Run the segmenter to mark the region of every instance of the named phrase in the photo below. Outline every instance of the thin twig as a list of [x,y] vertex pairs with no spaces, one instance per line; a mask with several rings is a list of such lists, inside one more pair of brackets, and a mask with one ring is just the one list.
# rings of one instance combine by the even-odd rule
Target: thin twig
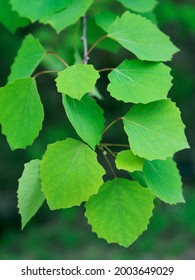
[[95,48],[97,44],[98,44],[103,40],[108,37],[107,33],[106,35],[104,35],[101,37],[96,41],[95,42],[91,47],[85,56],[83,60],[83,64],[84,63],[86,59],[94,48]]
[[57,54],[55,52],[51,51],[47,51],[47,54],[50,54],[56,57],[57,59],[58,57],[58,60],[62,62],[66,67],[69,67],[69,64]]
[[84,57],[83,64],[87,64],[89,59],[88,54],[87,56],[88,52],[88,48],[87,37],[87,18],[85,14],[83,17],[83,32],[81,40],[82,40],[83,44],[83,49]]
[[117,177],[114,171],[110,162],[108,158],[104,153],[104,150],[100,145],[99,148],[102,153],[102,154],[104,157],[111,171],[115,178],[117,178]]
[[106,146],[110,147],[108,146],[113,147],[122,147],[127,148],[131,147],[127,144],[122,144],[108,143],[101,143],[101,145],[105,147]]
[[118,118],[114,120],[114,121],[109,124],[111,125],[109,125],[104,129],[103,133],[104,135],[106,131],[117,122],[123,118],[124,117],[118,117]]
[[105,145],[101,144],[103,148],[107,150],[107,152],[113,156],[115,158],[116,158],[116,154],[115,156],[114,151],[113,153],[111,149],[110,149]]
[[52,70],[43,70],[45,71],[41,71],[35,74],[35,75],[32,77],[36,79],[38,76],[49,73],[57,73],[60,71]]

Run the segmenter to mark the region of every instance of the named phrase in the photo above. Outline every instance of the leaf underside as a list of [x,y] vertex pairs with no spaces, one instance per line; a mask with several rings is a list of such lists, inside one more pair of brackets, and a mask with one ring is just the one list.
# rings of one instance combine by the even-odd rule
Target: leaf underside
[[43,194],[41,191],[41,184],[39,176],[39,160],[33,160],[28,163],[25,164],[25,167],[22,175],[20,179],[19,178],[18,197],[18,204],[19,212],[21,216],[22,220],[22,230],[28,222],[36,213],[39,209],[43,203],[45,199]]

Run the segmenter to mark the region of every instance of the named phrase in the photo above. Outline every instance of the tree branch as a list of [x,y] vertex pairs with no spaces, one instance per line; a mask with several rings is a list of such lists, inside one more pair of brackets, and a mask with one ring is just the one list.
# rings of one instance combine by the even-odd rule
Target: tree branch
[[86,13],[83,17],[83,33],[81,39],[83,43],[83,51],[84,57],[83,64],[87,64],[89,59],[88,55],[88,51],[87,36],[87,20]]

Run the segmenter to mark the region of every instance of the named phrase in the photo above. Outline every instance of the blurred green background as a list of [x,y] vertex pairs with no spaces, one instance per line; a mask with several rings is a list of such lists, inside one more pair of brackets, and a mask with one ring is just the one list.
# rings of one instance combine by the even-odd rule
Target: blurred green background
[[[162,0],[155,10],[155,15],[161,28],[181,50],[169,65],[173,68],[172,73],[174,77],[174,85],[169,94],[181,109],[183,120],[187,127],[186,132],[189,143],[192,148],[178,153],[175,157],[178,164],[184,185],[184,195],[187,203],[169,207],[161,202],[156,207],[148,229],[132,246],[126,249],[114,244],[109,245],[103,240],[98,238],[91,230],[84,215],[84,206],[64,210],[51,212],[45,203],[40,210],[22,232],[20,228],[20,218],[17,207],[17,193],[18,179],[22,173],[24,163],[36,158],[41,158],[46,148],[47,144],[68,137],[78,137],[69,123],[64,112],[61,102],[60,95],[56,93],[54,76],[44,75],[37,78],[38,87],[45,110],[45,117],[43,129],[33,145],[25,150],[11,151],[4,136],[0,133],[0,259],[195,259],[195,156],[194,152],[195,142],[195,26],[195,0],[178,1],[168,0]],[[38,37],[47,50],[55,51],[71,64],[77,59],[81,53],[80,32],[80,24],[71,27],[58,35],[50,27],[37,24],[30,25],[13,32],[9,19],[3,19],[0,12],[0,36],[1,40],[0,49],[0,86],[5,85],[7,76],[10,71],[10,66],[25,35],[31,32]],[[126,57],[134,57],[114,43],[105,40],[91,55],[91,60],[97,69],[116,66]],[[107,123],[129,110],[129,105],[113,100],[106,90],[107,79],[105,72],[98,82],[98,88],[102,95],[103,99],[97,101],[104,109]],[[120,123],[118,124],[106,134],[104,141],[126,143],[128,138],[123,134]],[[103,33],[95,24],[94,19],[88,19],[88,41],[90,45]],[[39,69],[63,69],[63,66],[55,58],[48,56],[43,62]],[[105,8],[106,3],[115,1],[97,1],[96,6],[91,11],[91,15]],[[121,5],[113,5],[113,10],[121,9]],[[154,20],[154,15],[146,15]],[[112,49],[112,53],[108,52],[106,48]],[[112,177],[108,170],[107,177]]]

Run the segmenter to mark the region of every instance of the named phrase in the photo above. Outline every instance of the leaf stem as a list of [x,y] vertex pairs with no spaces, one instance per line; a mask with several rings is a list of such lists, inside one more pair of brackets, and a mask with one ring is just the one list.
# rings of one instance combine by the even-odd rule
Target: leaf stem
[[114,70],[116,68],[105,68],[98,70],[99,72],[110,71]]
[[52,70],[43,70],[45,71],[41,71],[35,74],[33,77],[35,79],[39,76],[44,74],[51,73],[57,73],[60,71]]
[[88,54],[87,56],[88,52],[88,48],[87,37],[87,20],[86,13],[83,17],[83,33],[81,39],[83,43],[83,51],[84,55],[83,64],[87,64],[89,59]]
[[103,40],[109,36],[106,34],[104,35],[97,40],[95,42],[88,51],[83,60],[83,65],[86,59],[92,51],[96,46],[98,44]]
[[128,148],[131,146],[127,144],[122,144],[108,143],[102,143],[101,142],[102,146],[106,146],[110,147],[108,146],[113,147],[121,147]]
[[47,51],[47,54],[50,54],[54,56],[60,61],[67,67],[69,67],[69,64],[57,54],[55,52],[51,51]]
[[119,117],[112,122],[104,129],[103,134],[105,134],[105,132],[117,122],[119,121],[124,117]]
[[112,150],[107,147],[107,146],[102,144],[102,147],[107,150],[107,152],[113,156],[115,159],[116,157],[116,156],[112,151]]
[[99,148],[102,153],[102,154],[106,161],[111,171],[115,178],[117,178],[116,173],[115,175],[114,169],[113,169],[111,164],[108,158],[105,154],[104,152],[105,152],[103,148],[100,146],[99,147]]

